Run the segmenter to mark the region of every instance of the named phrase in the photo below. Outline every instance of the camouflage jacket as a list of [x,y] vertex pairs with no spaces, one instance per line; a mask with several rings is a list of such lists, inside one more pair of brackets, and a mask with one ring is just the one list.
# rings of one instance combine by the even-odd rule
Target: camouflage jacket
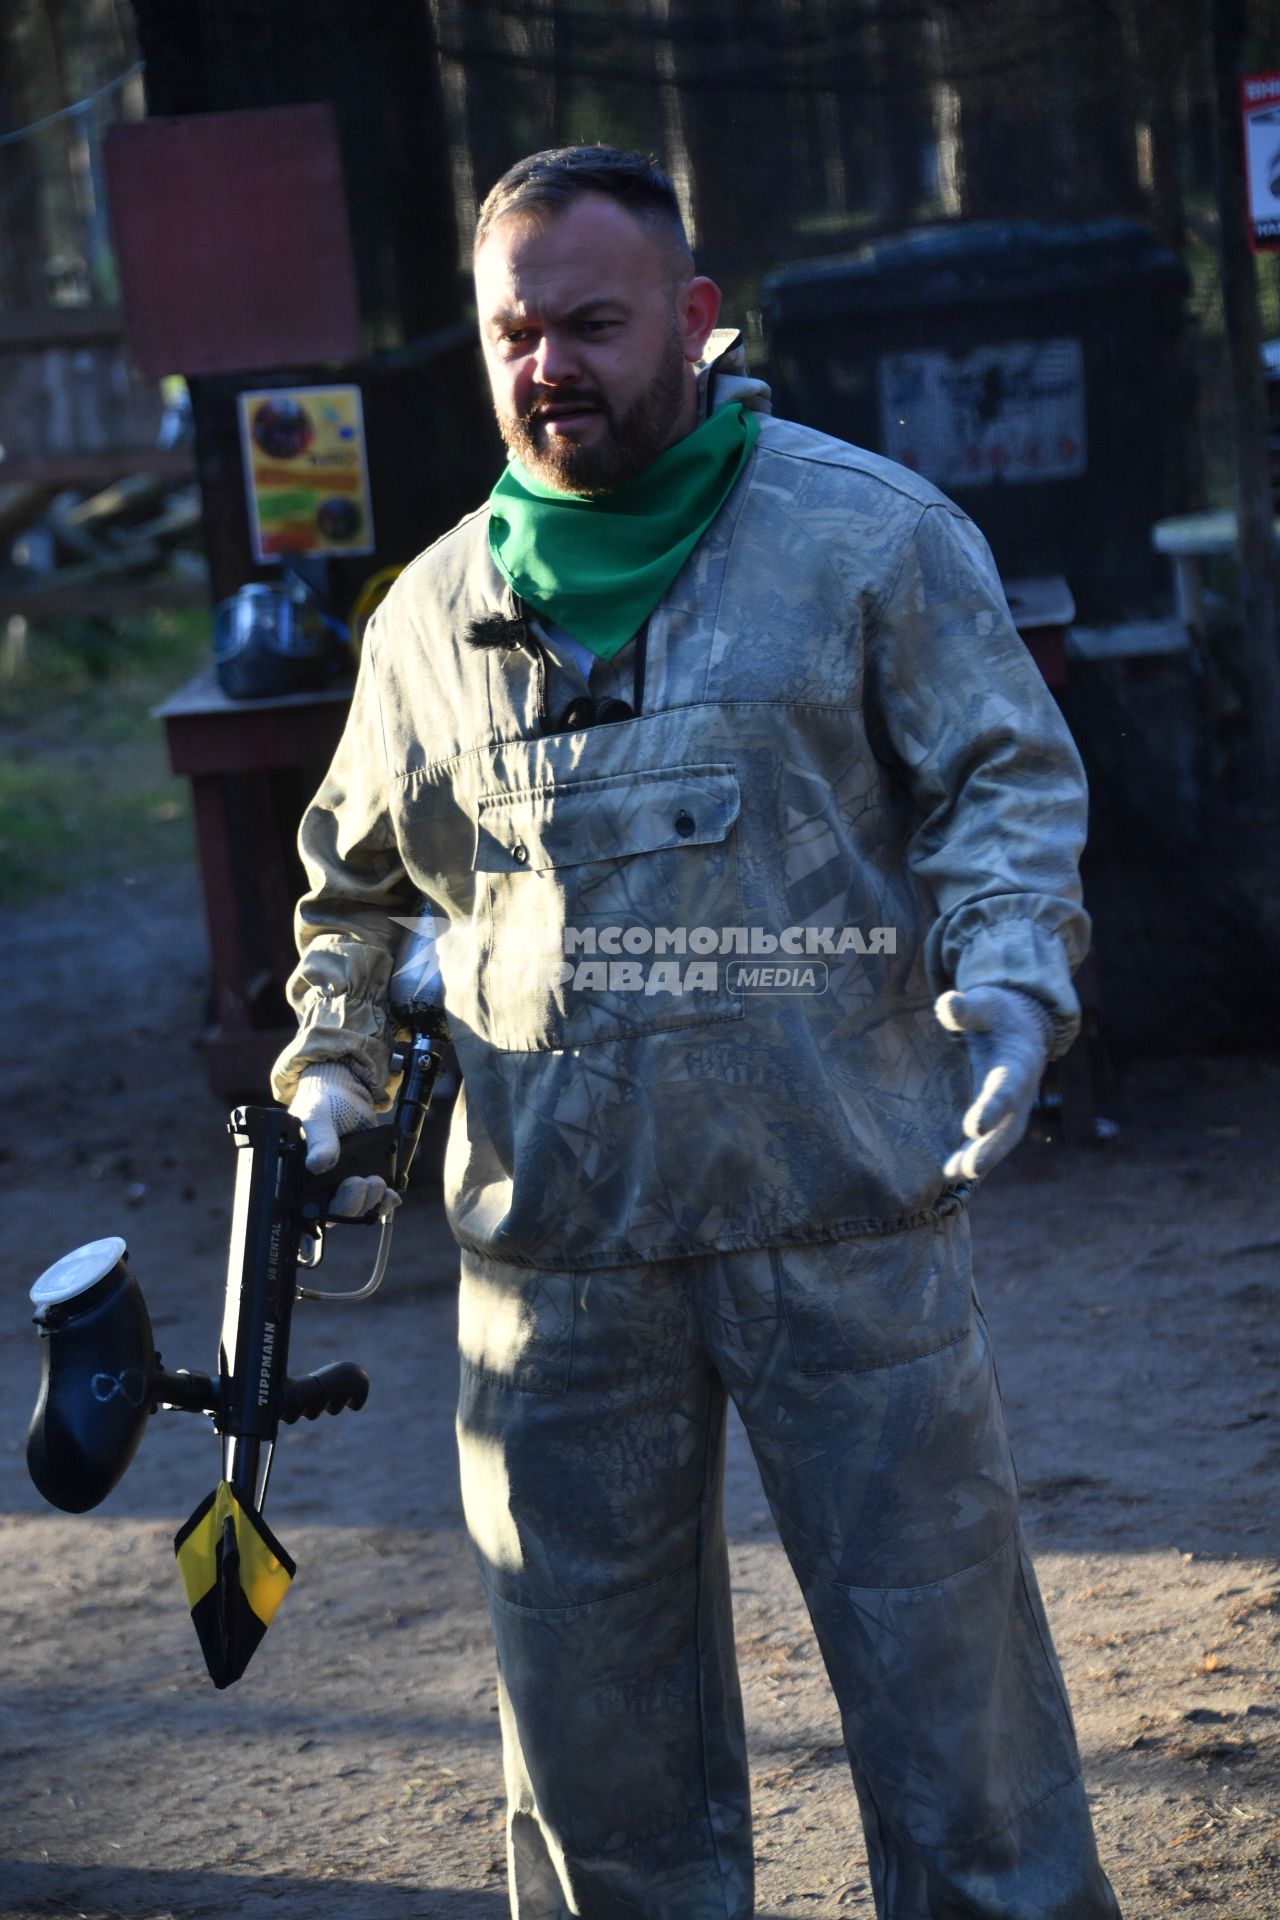
[[971,522],[926,482],[887,461],[795,424],[767,417],[747,470],[649,622],[642,711],[628,720],[571,731],[545,731],[545,657],[486,551],[486,506],[464,520],[406,569],[368,631],[347,729],[299,835],[310,886],[297,911],[301,960],[289,987],[301,1030],[275,1067],[274,1091],[287,1101],[307,1063],[340,1057],[381,1095],[388,1067],[387,983],[402,916],[424,895],[435,915],[447,1010],[463,1079],[445,1164],[448,1218],[464,1247],[539,1267],[589,1268],[703,1252],[894,1233],[956,1204],[940,1173],[970,1093],[966,1053],[931,1012],[942,988],[990,983],[1023,988],[1049,1009],[1059,1052],[1079,1019],[1069,974],[1088,942],[1076,871],[1087,811],[1080,763],[1057,711],[1011,622],[989,552]]

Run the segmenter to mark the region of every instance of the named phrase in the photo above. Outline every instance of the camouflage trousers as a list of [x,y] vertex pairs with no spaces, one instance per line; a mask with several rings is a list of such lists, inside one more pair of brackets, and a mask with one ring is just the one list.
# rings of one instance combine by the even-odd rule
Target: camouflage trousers
[[901,1235],[795,1249],[766,1249],[581,1274],[520,1268],[464,1253],[460,1310],[462,1378],[458,1428],[464,1502],[496,1638],[506,1781],[510,1902],[518,1920],[750,1920],[753,1872],[746,1747],[734,1651],[722,1492],[726,1395],[737,1404],[839,1704],[880,1920],[1115,1920],[1119,1910],[1097,1859],[1067,1700],[1018,1522],[1015,1477],[985,1327],[970,1284],[966,1216],[960,1211]]

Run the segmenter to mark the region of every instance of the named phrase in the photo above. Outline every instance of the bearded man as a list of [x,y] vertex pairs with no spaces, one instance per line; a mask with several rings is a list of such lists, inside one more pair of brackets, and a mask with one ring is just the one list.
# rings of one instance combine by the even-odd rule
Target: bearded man
[[767,390],[714,328],[719,292],[694,270],[670,181],[645,159],[593,147],[534,154],[497,183],[479,215],[474,267],[484,356],[510,460],[489,501],[408,567],[370,626],[346,736],[300,833],[311,885],[299,908],[298,1037],[276,1067],[275,1090],[304,1119],[313,1167],[387,1101],[388,983],[399,918],[428,902],[463,1083],[445,1166],[448,1215],[461,1249],[459,1440],[464,1501],[498,1648],[512,1911],[523,1920],[746,1920],[753,1910],[751,1832],[721,1496],[726,1397],[736,1402],[839,1702],[881,1920],[1114,1920],[1118,1908],[1096,1856],[1069,1712],[1018,1521],[1015,1476],[968,1257],[966,1198],[1023,1130],[1047,1053],[1069,1045],[1079,1016],[1069,977],[1088,937],[1076,875],[1086,804],[1075,750],[1011,623],[988,551],[966,517],[918,476],[770,413]]

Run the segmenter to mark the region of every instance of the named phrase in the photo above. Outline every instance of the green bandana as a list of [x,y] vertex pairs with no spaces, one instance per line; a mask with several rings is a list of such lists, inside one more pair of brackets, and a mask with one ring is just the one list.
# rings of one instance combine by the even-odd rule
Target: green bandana
[[666,450],[643,473],[595,498],[558,492],[538,481],[517,460],[510,463],[491,493],[488,544],[493,560],[514,591],[600,658],[610,660],[640,629],[719,510],[744,467],[761,429],[759,416],[736,401],[715,411],[704,424]]

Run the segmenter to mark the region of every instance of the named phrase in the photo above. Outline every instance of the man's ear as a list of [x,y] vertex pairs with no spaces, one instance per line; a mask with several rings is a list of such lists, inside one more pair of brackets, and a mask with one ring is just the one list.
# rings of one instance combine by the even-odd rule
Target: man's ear
[[705,276],[695,276],[680,288],[678,311],[681,328],[681,343],[685,358],[692,364],[700,360],[707,341],[716,324],[721,304],[721,292],[717,284]]

